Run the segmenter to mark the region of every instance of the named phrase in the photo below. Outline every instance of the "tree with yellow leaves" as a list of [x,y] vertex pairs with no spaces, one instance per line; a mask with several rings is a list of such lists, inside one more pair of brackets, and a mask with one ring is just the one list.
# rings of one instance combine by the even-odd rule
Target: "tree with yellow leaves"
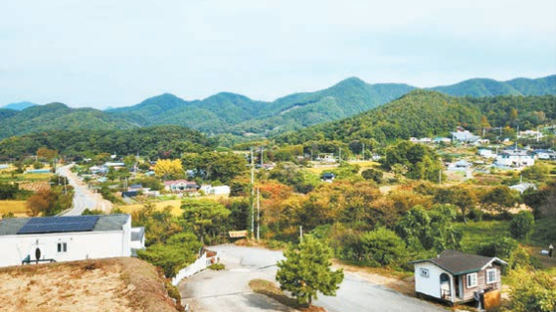
[[183,171],[182,164],[180,159],[176,159],[172,160],[168,159],[164,159],[162,160],[158,160],[154,167],[155,175],[163,179],[174,178],[183,175]]

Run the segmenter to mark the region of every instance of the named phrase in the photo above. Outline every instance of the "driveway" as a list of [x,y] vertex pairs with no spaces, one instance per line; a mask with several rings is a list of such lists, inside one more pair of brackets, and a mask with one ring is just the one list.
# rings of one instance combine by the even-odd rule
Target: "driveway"
[[[182,281],[178,286],[184,302],[190,304],[194,311],[249,311],[293,311],[272,299],[262,295],[253,293],[248,286],[249,281],[256,278],[260,278],[274,281],[276,270],[276,262],[283,258],[282,252],[259,248],[245,247],[230,245],[219,245],[210,248],[219,252],[222,262],[227,266],[225,271],[213,271],[207,270]],[[330,312],[357,312],[390,311],[394,312],[433,311],[447,311],[440,307],[399,293],[382,286],[374,284],[360,277],[356,273],[345,272],[345,276],[336,297],[319,295],[314,304],[325,308]]]
[[111,202],[104,200],[100,194],[94,193],[70,170],[72,165],[67,165],[57,169],[57,174],[68,178],[68,182],[74,189],[74,196],[71,210],[66,211],[63,215],[68,216],[81,215],[85,209],[93,210],[97,209],[106,212],[111,211],[112,207]]

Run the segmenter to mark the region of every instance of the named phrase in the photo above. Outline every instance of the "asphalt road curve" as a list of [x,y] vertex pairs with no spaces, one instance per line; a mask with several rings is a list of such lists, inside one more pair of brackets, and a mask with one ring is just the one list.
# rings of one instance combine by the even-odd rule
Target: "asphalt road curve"
[[[253,293],[247,284],[250,280],[258,278],[273,280],[277,269],[275,263],[283,258],[282,252],[269,250],[260,248],[242,247],[231,245],[212,246],[211,249],[219,251],[221,260],[226,266],[226,271],[215,271],[207,270],[182,281],[178,286],[184,302],[190,305],[194,311],[244,312],[295,311],[263,295]],[[336,297],[332,297],[320,295],[314,304],[323,307],[329,312],[394,312],[447,311],[443,308],[415,298],[409,297],[387,288],[370,282],[353,273],[345,273],[344,280],[341,285]]]

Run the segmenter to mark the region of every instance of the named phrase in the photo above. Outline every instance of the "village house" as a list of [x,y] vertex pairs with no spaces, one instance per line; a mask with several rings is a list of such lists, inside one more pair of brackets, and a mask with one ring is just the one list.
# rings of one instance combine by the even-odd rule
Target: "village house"
[[498,155],[494,164],[495,166],[505,168],[520,168],[528,166],[531,166],[535,164],[535,157],[526,150],[513,149],[509,150],[504,150]]
[[538,149],[534,151],[534,153],[538,159],[545,160],[556,159],[556,152],[552,150],[548,149]]
[[516,184],[509,187],[510,189],[518,191],[522,194],[528,189],[537,190],[537,188],[535,184],[527,182],[521,182],[523,183]]
[[465,171],[471,168],[472,166],[472,164],[471,163],[463,159],[456,162],[450,163],[448,166],[448,170],[453,171]]
[[0,260],[0,267],[36,263],[69,261],[116,257],[130,257],[135,249],[144,249],[144,235],[132,235],[133,232],[140,232],[140,230],[131,227],[131,216],[126,214],[116,214],[114,215],[61,216],[51,217],[17,218],[7,218],[0,220],[0,249],[2,253]]
[[477,142],[480,138],[480,137],[473,134],[467,130],[461,130],[459,129],[455,132],[451,132],[452,137],[452,141],[463,143],[472,143]]
[[479,155],[485,158],[496,158],[497,156],[497,154],[491,150],[489,149],[479,149],[478,152]]
[[218,186],[206,185],[202,185],[199,190],[203,192],[206,195],[210,195],[227,196],[230,194],[231,190],[229,186],[225,185]]
[[442,137],[436,137],[433,139],[433,143],[438,144],[449,144],[451,143],[451,139],[450,138]]
[[501,266],[508,264],[497,257],[486,257],[477,255],[467,254],[451,250],[446,250],[435,258],[413,261],[414,266],[415,290],[418,296],[437,299],[451,304],[469,302],[476,300],[482,294],[493,292],[491,296],[499,297],[501,286]]
[[195,182],[181,179],[183,180],[178,180],[166,181],[164,182],[165,190],[178,193],[187,192],[198,192],[196,191],[200,188],[199,187]]
[[322,174],[321,181],[331,183],[333,182],[335,178],[335,174],[330,172],[326,172]]

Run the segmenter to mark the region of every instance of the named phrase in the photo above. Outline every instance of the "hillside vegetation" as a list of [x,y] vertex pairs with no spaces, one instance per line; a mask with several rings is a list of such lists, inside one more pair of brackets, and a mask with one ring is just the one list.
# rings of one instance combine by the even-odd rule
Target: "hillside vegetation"
[[90,156],[100,153],[114,153],[121,155],[138,154],[158,158],[177,157],[185,152],[204,150],[213,145],[205,136],[197,131],[177,126],[156,126],[158,127],[137,128],[125,130],[62,130],[48,131],[8,138],[0,141],[0,158],[10,158],[33,154],[41,147],[57,150],[67,156]]
[[[147,99],[137,105],[101,111],[89,108],[74,109],[60,103],[53,103],[45,105],[32,105],[32,103],[16,103],[0,109],[0,139],[12,136],[42,131],[87,129],[92,130],[103,130],[126,129],[159,125],[176,125],[196,129],[209,135],[226,134],[248,137],[255,135],[260,136],[270,136],[325,122],[338,120],[358,114],[377,107],[396,99],[412,91],[415,87],[405,84],[384,83],[369,84],[353,76],[321,91],[297,93],[285,96],[270,102],[254,100],[242,95],[226,92],[222,92],[201,100],[186,101],[172,94],[164,94]],[[556,94],[556,75],[536,79],[519,78],[503,82],[489,79],[471,79],[453,85],[430,88],[448,95],[478,97],[505,95],[524,96]]]
[[556,96],[502,96],[487,98],[459,98],[445,95],[435,91],[415,90],[400,98],[385,105],[347,119],[315,126],[295,132],[287,133],[278,137],[277,141],[297,144],[312,140],[326,139],[348,142],[364,138],[376,140],[380,142],[402,138],[433,136],[448,136],[450,131],[454,131],[457,126],[462,126],[470,130],[476,130],[481,129],[484,115],[488,124],[486,128],[520,125],[522,129],[533,127],[548,120],[556,118]]
[[64,104],[60,103],[52,103],[46,105],[32,106],[21,111],[7,110],[0,111],[0,139],[12,136],[42,131],[69,129],[103,130],[112,129],[127,129],[137,127],[133,124],[115,116],[110,115],[98,110],[90,108],[70,108]]

